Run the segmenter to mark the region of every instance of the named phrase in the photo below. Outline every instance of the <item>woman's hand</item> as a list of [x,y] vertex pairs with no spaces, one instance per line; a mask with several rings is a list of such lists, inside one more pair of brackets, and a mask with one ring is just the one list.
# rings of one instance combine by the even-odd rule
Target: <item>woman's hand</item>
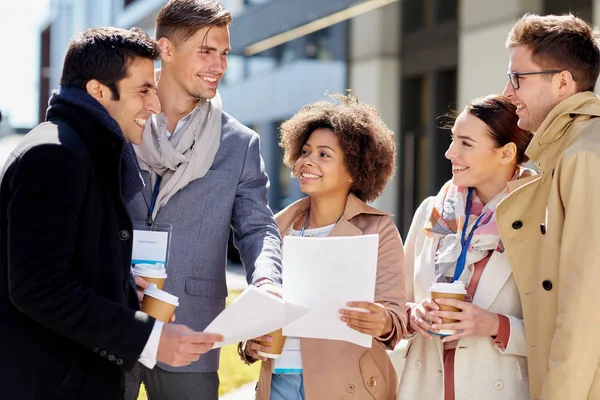
[[471,336],[497,336],[499,327],[499,318],[497,314],[490,312],[470,303],[453,299],[437,299],[436,301],[441,305],[445,305],[455,307],[463,311],[460,312],[444,311],[431,311],[433,316],[458,320],[458,322],[450,323],[435,323],[431,326],[435,332],[443,329],[463,331],[454,335],[443,338],[442,342],[448,342]]
[[412,307],[410,315],[409,325],[412,330],[429,339],[433,339],[433,335],[427,331],[433,331],[431,323],[442,323],[442,318],[434,316],[433,311],[439,310],[438,304],[430,298],[426,298]]
[[243,350],[248,356],[256,360],[266,361],[268,359],[262,356],[257,353],[257,351],[268,352],[271,350],[271,346],[262,344],[259,342],[265,342],[269,343],[273,341],[273,338],[269,335],[265,335],[263,336],[248,340]]
[[384,337],[390,334],[393,328],[392,320],[391,316],[383,305],[377,303],[365,302],[348,302],[347,307],[362,308],[368,312],[344,309],[339,310],[342,315],[341,320],[347,324],[347,326],[360,332],[376,337]]

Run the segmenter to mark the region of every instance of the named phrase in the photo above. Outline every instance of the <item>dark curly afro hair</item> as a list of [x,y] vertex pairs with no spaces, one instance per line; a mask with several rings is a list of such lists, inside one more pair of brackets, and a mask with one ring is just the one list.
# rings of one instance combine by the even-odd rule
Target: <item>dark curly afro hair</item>
[[355,93],[349,90],[347,95],[328,95],[332,101],[321,101],[304,106],[298,113],[281,125],[281,140],[280,145],[284,150],[284,163],[293,169],[295,163],[301,155],[302,148],[313,131],[322,128],[331,129],[337,137],[344,154],[344,160],[345,166],[353,180],[351,192],[364,202],[371,201],[380,196],[386,184],[393,174],[395,167],[396,147],[394,139],[394,134],[383,122],[377,109],[370,105],[360,103]]

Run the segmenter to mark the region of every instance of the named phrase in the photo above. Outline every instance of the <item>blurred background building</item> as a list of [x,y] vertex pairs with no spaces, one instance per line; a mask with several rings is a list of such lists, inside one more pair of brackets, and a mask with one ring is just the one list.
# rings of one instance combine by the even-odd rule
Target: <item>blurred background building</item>
[[[450,163],[443,156],[450,142],[450,135],[439,128],[437,117],[452,109],[464,107],[471,99],[491,93],[501,93],[505,85],[508,55],[504,45],[508,32],[516,20],[526,12],[546,14],[572,12],[592,23],[600,24],[600,0],[223,0],[234,16],[231,32],[232,53],[229,57],[229,67],[220,89],[226,111],[261,134],[262,152],[271,182],[268,202],[276,212],[302,195],[281,162],[282,154],[278,144],[278,125],[307,103],[323,99],[326,91],[339,93],[348,88],[354,89],[361,100],[377,107],[386,123],[395,132],[398,145],[398,169],[394,179],[374,205],[393,214],[403,236],[407,232],[414,210],[425,197],[436,193],[444,182],[451,177]],[[88,27],[107,25],[126,27],[138,26],[153,35],[155,15],[166,0],[51,0],[50,14],[41,31],[40,100],[39,119],[43,120],[50,90],[58,86],[63,58],[71,35]]]

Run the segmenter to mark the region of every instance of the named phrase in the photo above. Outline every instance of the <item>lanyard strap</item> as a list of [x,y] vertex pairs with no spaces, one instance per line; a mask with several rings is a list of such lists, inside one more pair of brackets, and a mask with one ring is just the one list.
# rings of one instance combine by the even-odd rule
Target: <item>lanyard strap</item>
[[469,188],[468,196],[467,201],[465,221],[463,227],[461,238],[461,247],[462,245],[461,253],[458,259],[452,282],[456,281],[460,276],[465,268],[467,252],[473,235],[485,213],[482,213],[476,220],[473,227],[468,235],[466,239],[465,238],[467,227],[471,209],[473,188]]
[[152,217],[159,191],[162,178],[161,176],[157,175],[151,200],[151,202],[149,208],[147,222],[148,226],[153,224],[153,219]]
[[[305,230],[310,213],[310,209],[309,209],[306,217],[302,228],[299,235],[301,237],[305,236],[304,235]],[[337,224],[341,219],[343,215],[343,212],[337,220],[335,224],[337,225]]]

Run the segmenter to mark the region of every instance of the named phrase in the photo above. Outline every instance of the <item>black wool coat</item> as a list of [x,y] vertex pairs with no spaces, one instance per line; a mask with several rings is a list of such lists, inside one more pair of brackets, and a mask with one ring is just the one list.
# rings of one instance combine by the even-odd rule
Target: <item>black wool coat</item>
[[122,399],[124,391],[125,372],[133,367],[144,347],[152,330],[154,319],[139,311],[139,302],[130,279],[132,240],[132,225],[121,196],[121,159],[125,142],[123,137],[108,129],[88,111],[60,101],[49,108],[48,121],[26,135],[22,143],[18,145],[0,182],[0,320],[0,384],[1,398],[18,400]]

